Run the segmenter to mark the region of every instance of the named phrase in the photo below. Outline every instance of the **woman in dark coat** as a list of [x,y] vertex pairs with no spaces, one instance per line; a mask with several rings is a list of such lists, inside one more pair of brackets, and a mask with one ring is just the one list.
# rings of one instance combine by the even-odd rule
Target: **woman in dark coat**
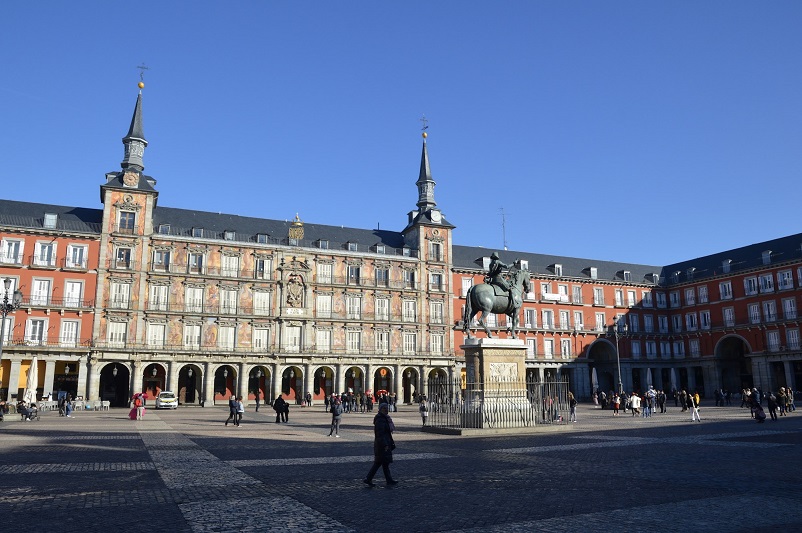
[[372,480],[380,467],[382,467],[387,485],[394,485],[398,482],[392,478],[389,467],[389,465],[392,461],[392,452],[395,448],[394,440],[392,434],[394,430],[394,424],[391,417],[388,415],[389,407],[387,403],[381,403],[379,407],[379,412],[374,418],[374,462],[369,472],[363,482],[372,487],[374,484]]

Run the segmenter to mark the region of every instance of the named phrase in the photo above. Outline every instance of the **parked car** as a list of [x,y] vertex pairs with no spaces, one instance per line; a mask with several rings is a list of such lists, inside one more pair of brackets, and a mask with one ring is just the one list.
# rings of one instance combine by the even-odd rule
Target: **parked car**
[[176,409],[178,406],[178,400],[175,394],[171,391],[161,391],[157,397],[155,405],[156,409]]

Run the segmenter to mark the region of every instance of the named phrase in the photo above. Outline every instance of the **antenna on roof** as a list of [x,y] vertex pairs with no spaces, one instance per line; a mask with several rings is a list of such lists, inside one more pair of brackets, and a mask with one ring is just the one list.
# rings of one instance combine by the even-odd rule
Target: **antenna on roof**
[[504,251],[508,250],[506,238],[506,216],[503,207],[499,208],[499,209],[501,213],[502,221],[503,246]]

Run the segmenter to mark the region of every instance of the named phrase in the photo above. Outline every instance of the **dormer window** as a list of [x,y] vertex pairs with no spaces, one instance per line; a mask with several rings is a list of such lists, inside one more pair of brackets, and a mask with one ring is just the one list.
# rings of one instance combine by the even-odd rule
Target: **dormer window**
[[523,259],[519,261],[521,270],[529,270],[528,265],[528,260],[523,260]]
[[590,278],[593,279],[595,279],[594,280],[598,278],[598,274],[597,267],[591,267],[589,268]]
[[730,273],[731,269],[732,260],[727,259],[727,260],[722,261],[722,269],[723,273]]
[[321,249],[329,249],[329,241],[324,239],[320,239],[318,242],[318,247]]
[[57,215],[53,213],[45,213],[44,218],[44,228],[52,229],[56,228],[57,222]]
[[158,227],[158,233],[162,235],[169,235],[170,233],[170,225],[168,224],[160,224]]
[[412,256],[411,255],[411,250],[410,248],[405,246],[405,247],[402,248],[402,255],[406,257]]
[[261,234],[257,234],[257,243],[262,244],[267,244],[268,242],[268,236],[269,235],[260,233]]
[[679,271],[675,271],[677,272],[672,273],[671,277],[671,281],[674,283],[679,283],[680,279],[680,276],[681,272]]
[[631,282],[631,271],[624,270],[622,274],[623,274],[623,280],[627,282]]
[[694,273],[696,269],[695,267],[691,267],[686,270],[686,276],[687,280],[691,281],[694,277]]
[[381,244],[377,245],[376,246],[376,253],[383,254],[385,253],[385,245]]
[[231,241],[235,239],[235,232],[230,230],[228,230],[224,232],[224,239],[227,240]]
[[763,265],[767,265],[771,264],[771,256],[772,252],[771,250],[767,250],[762,253],[762,259]]
[[203,228],[195,227],[196,228],[192,228],[192,237],[200,238],[204,236],[204,232]]
[[348,251],[358,251],[358,247],[357,243],[353,242],[349,242],[348,241],[347,246]]

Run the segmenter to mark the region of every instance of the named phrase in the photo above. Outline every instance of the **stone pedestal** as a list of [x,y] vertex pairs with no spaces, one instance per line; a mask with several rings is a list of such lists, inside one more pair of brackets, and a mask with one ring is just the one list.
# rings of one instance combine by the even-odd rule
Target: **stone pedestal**
[[497,339],[475,338],[467,340],[461,347],[465,351],[466,365],[466,385],[463,415],[463,427],[470,428],[521,427],[531,425],[531,420],[528,415],[531,406],[527,398],[525,365],[526,347],[523,341],[515,339]]

